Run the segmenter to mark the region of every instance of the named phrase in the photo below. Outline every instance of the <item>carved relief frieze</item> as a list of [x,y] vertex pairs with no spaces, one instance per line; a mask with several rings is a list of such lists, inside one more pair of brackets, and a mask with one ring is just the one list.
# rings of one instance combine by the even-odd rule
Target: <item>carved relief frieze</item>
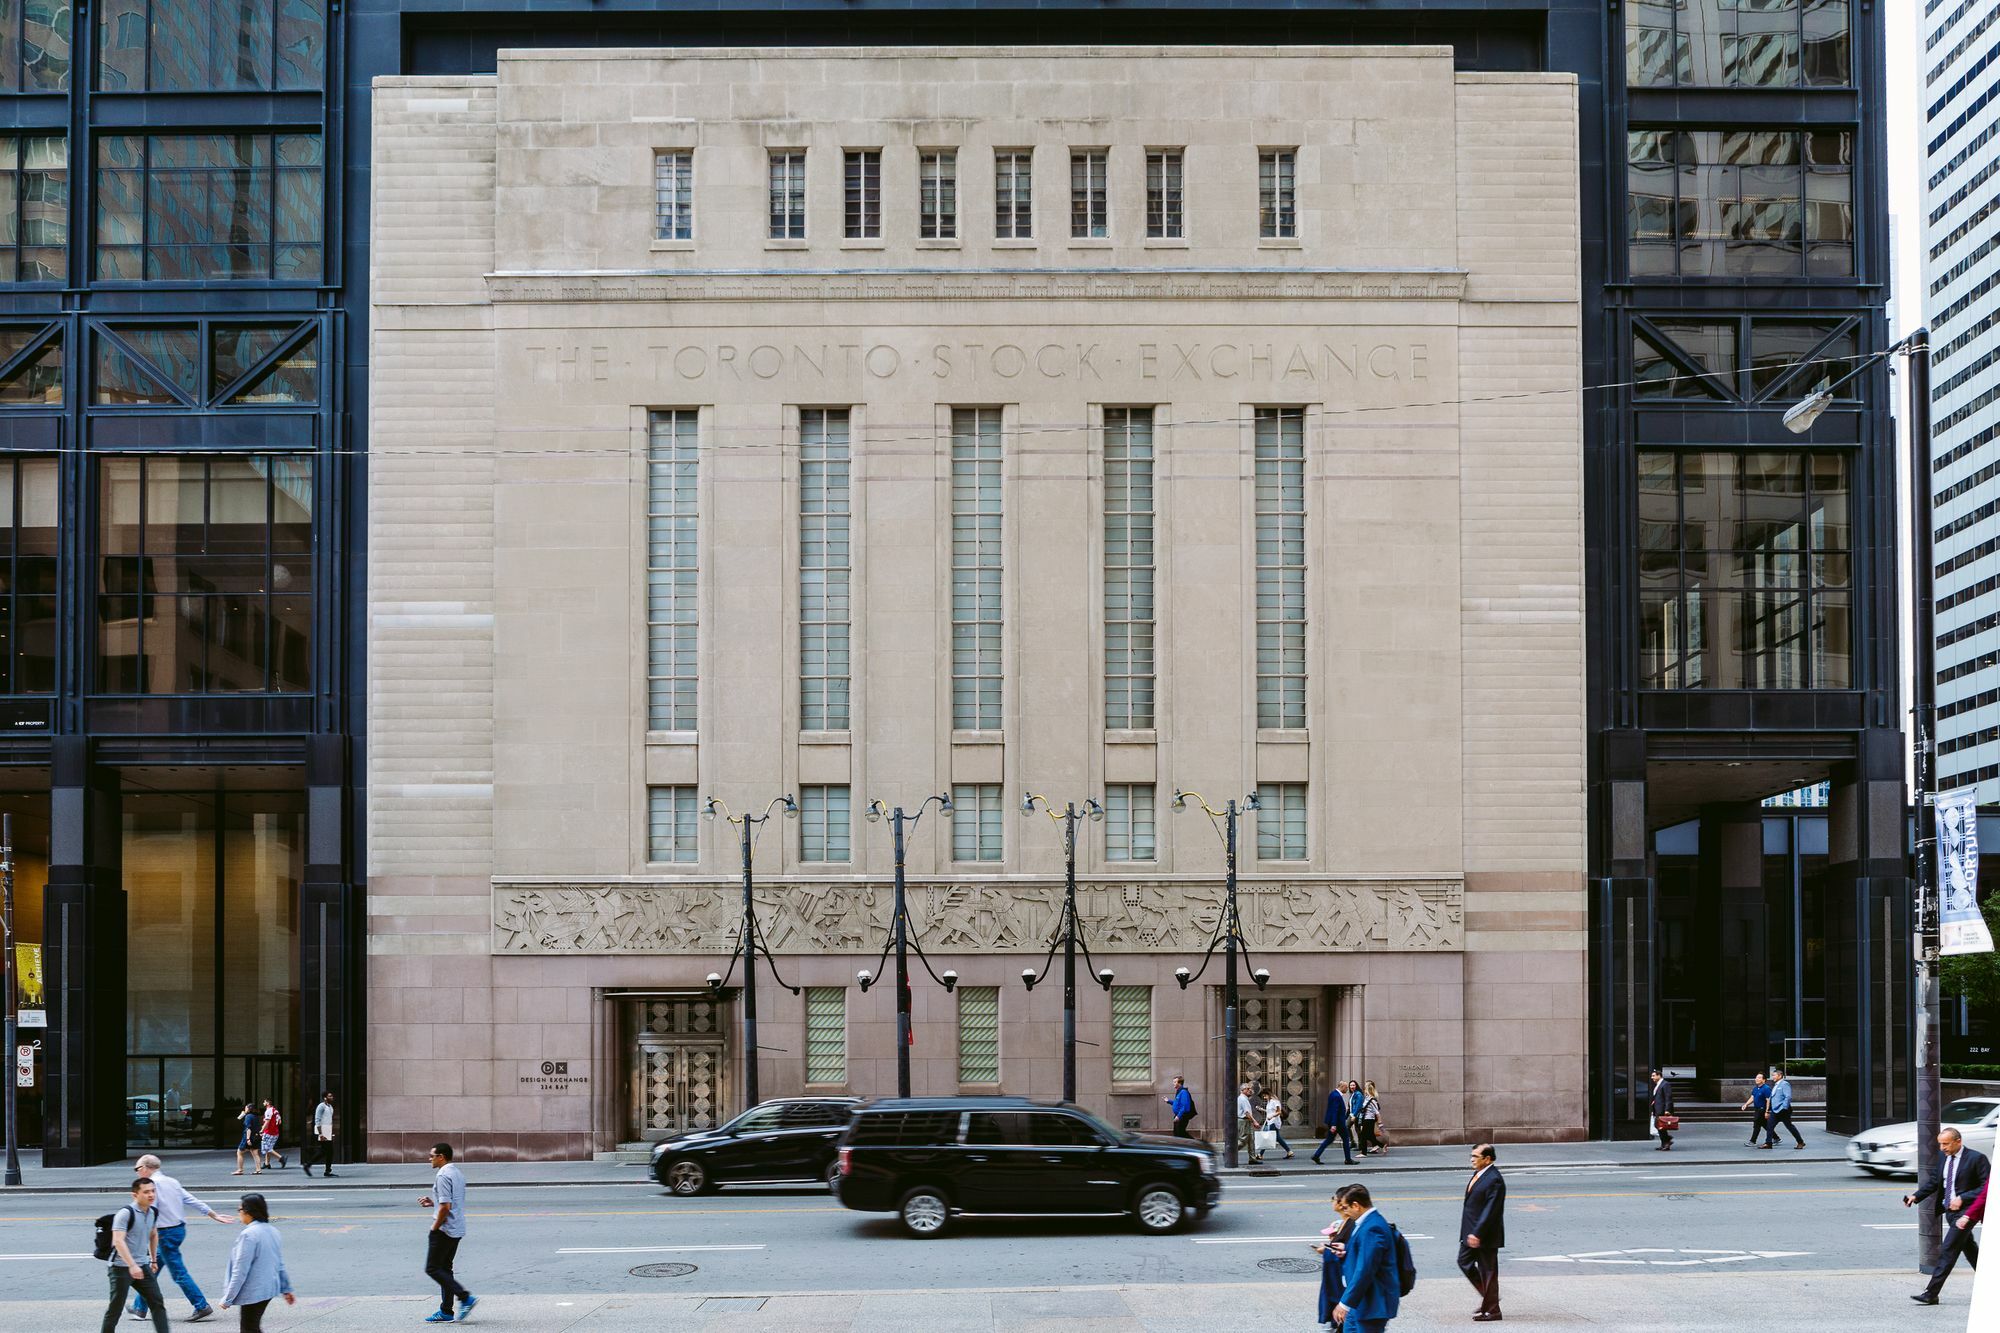
[[[496,884],[493,893],[493,951],[497,954],[704,954],[730,951],[741,916],[740,889],[721,883],[619,883]],[[1454,878],[1257,882],[1238,888],[1244,935],[1253,950],[1265,952],[1448,951],[1463,948],[1463,884]],[[1046,948],[1060,921],[1062,887],[1054,883],[925,883],[907,888],[911,918],[924,950],[936,953],[1038,953]],[[1117,881],[1079,886],[1079,912],[1092,951],[1106,953],[1200,953],[1213,938],[1224,901],[1220,885]],[[796,882],[757,889],[760,932],[778,954],[867,954],[881,949],[889,925],[891,887],[847,882]]]

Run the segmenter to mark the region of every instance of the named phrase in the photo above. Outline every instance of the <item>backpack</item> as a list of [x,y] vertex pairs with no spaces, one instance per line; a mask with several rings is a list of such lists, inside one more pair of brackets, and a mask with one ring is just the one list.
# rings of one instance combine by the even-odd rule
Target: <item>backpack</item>
[[131,1213],[130,1207],[122,1207],[114,1213],[100,1216],[94,1220],[94,1242],[92,1256],[99,1261],[109,1261],[114,1254],[114,1245],[113,1234],[118,1217]]
[[1395,1225],[1391,1224],[1400,1297],[1409,1297],[1417,1283],[1417,1271],[1412,1251],[1407,1240]]

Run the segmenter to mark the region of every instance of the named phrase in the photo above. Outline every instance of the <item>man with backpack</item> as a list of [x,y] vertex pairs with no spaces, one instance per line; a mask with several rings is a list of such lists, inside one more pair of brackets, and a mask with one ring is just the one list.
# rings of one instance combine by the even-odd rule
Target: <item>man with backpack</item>
[[1344,1290],[1331,1315],[1343,1333],[1383,1333],[1399,1311],[1400,1300],[1415,1284],[1415,1266],[1405,1239],[1375,1208],[1366,1185],[1351,1184],[1336,1193],[1336,1209],[1353,1224],[1343,1259]]
[[131,1183],[131,1203],[96,1221],[95,1256],[107,1262],[110,1300],[101,1325],[101,1333],[114,1333],[129,1293],[136,1290],[145,1300],[157,1333],[168,1333],[168,1323],[157,1280],[158,1233],[155,1185],[141,1176]]
[[[155,1249],[161,1267],[174,1281],[194,1308],[190,1323],[210,1319],[215,1313],[180,1255],[187,1231],[186,1221],[191,1212],[198,1212],[220,1224],[233,1225],[231,1220],[188,1192],[177,1180],[163,1172],[161,1159],[151,1153],[140,1157],[135,1164],[136,1175],[153,1183],[155,1190]],[[146,1315],[149,1308],[144,1295],[135,1295],[130,1309],[135,1319]]]

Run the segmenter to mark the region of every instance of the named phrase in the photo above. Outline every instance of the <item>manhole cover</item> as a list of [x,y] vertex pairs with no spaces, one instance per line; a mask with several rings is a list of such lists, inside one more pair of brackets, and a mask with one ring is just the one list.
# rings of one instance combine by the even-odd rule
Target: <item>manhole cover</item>
[[697,1272],[697,1266],[689,1263],[675,1262],[663,1262],[640,1265],[629,1270],[631,1276],[655,1278],[674,1278],[686,1276]]
[[1290,1273],[1315,1273],[1321,1270],[1322,1262],[1318,1259],[1299,1257],[1277,1257],[1259,1261],[1258,1266],[1267,1271]]

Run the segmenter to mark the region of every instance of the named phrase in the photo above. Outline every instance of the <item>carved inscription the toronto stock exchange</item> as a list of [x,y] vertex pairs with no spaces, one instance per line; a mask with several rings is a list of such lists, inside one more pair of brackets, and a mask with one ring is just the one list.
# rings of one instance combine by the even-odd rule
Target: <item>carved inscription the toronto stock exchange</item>
[[[731,951],[741,919],[740,889],[724,884],[499,885],[493,893],[493,952],[500,954],[707,954]],[[1254,884],[1239,888],[1239,910],[1249,947],[1264,952],[1447,951],[1463,948],[1463,884],[1456,879]],[[925,950],[942,953],[1041,952],[1059,925],[1063,888],[1052,884],[928,884],[907,889],[912,919]],[[1213,938],[1223,901],[1220,887],[1136,882],[1079,887],[1079,912],[1093,950],[1108,953],[1201,952]],[[886,885],[805,881],[758,891],[759,931],[772,951],[785,954],[862,954],[881,948],[888,926],[892,890]]]

